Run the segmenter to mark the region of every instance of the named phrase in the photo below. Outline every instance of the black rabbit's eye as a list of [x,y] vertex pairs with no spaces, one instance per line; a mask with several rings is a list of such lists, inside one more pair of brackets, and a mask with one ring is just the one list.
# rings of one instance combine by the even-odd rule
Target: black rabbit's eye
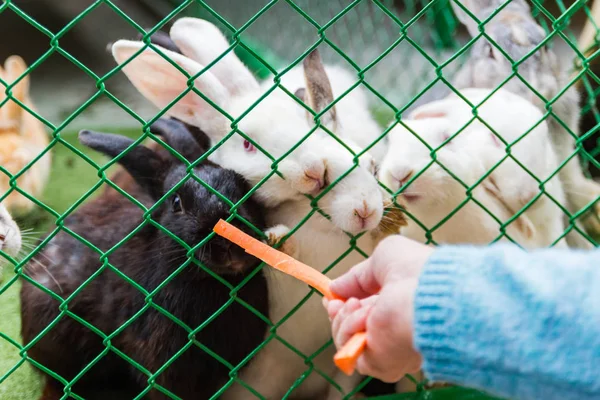
[[179,195],[177,194],[175,194],[172,199],[171,203],[172,207],[172,212],[175,213],[182,213],[183,211],[183,207],[181,199]]

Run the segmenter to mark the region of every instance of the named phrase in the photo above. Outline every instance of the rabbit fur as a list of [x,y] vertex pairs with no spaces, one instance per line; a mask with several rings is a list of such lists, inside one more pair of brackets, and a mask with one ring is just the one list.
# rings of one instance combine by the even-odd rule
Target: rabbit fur
[[[557,242],[557,246],[563,247],[567,244],[561,239],[565,229],[561,207],[566,201],[559,179],[555,176],[543,185],[544,193],[538,198],[540,183],[511,158],[506,158],[506,145],[510,146],[511,155],[542,182],[550,178],[559,164],[549,138],[548,126],[543,119],[543,114],[532,104],[521,97],[503,89],[493,93],[488,89],[465,89],[460,92],[472,105],[478,105],[477,114],[485,123],[473,119],[472,106],[456,95],[416,108],[404,123],[409,129],[399,124],[390,131],[390,147],[380,169],[380,180],[395,192],[402,188],[401,192],[412,215],[429,230],[433,228],[432,239],[437,243],[464,243],[489,244],[501,236],[501,226],[494,218],[506,223],[524,208],[523,213],[506,227],[506,234],[514,241],[526,248],[547,247]],[[423,242],[429,241],[419,223],[410,222],[401,232],[407,236]],[[437,160],[468,187],[461,184],[433,160],[432,149]],[[469,194],[468,189],[484,178],[470,193],[482,206],[471,200],[463,204]],[[438,226],[450,214],[450,219]],[[414,135],[418,135],[427,145]]]
[[[253,185],[263,182],[256,190],[257,199],[267,208],[267,224],[281,227],[273,236],[283,237],[309,213],[311,217],[292,235],[296,258],[322,271],[348,251],[351,234],[373,230],[378,226],[383,214],[383,195],[374,176],[376,162],[370,153],[364,153],[358,160],[321,128],[304,138],[315,126],[313,116],[282,90],[270,82],[259,83],[233,53],[229,53],[194,80],[194,87],[233,118],[244,117],[236,121],[235,128],[249,137],[251,141],[236,133],[230,136],[232,121],[191,91],[165,112],[170,115],[202,129],[218,147],[211,155],[211,160],[242,175]],[[135,87],[157,107],[163,108],[187,89],[187,78],[160,55],[139,42],[120,40],[113,45],[113,55]],[[357,150],[362,149],[350,138],[360,139],[361,127],[352,125],[347,114],[359,107],[329,107],[337,90],[336,79],[345,75],[330,75],[321,62],[317,52],[311,52],[303,62],[304,94],[300,99],[306,101],[314,112],[322,113],[320,122]],[[167,56],[191,76],[195,76],[230,47],[224,36],[214,25],[200,19],[182,18],[174,23],[169,36],[184,55],[154,46],[161,53]],[[268,399],[282,398],[292,385],[307,369],[304,359],[284,347],[276,338],[257,354],[252,366],[240,374],[240,378]],[[330,338],[329,322],[318,297],[313,294],[294,315],[277,328],[277,335],[308,356],[320,349]],[[268,270],[266,274],[269,288],[270,318],[276,324],[311,291],[305,285],[277,271]],[[292,398],[317,398],[327,395],[329,383],[313,372],[292,394]],[[340,275],[365,258],[353,250],[326,274],[333,278]],[[332,361],[334,347],[330,346],[313,361],[317,368],[331,376],[338,373]],[[252,398],[252,394],[239,385],[234,385],[222,397],[226,399]],[[369,235],[362,235],[356,245],[368,255],[372,250],[376,241]],[[316,196],[318,206],[330,216],[331,222],[314,211],[305,195]],[[285,179],[272,172],[273,160],[263,155],[258,145],[276,159],[286,156],[276,167]],[[363,100],[359,87],[344,98],[349,105],[354,97]],[[343,176],[341,180],[324,195],[323,188]],[[345,390],[352,380],[346,380],[339,374]],[[252,106],[264,93],[269,93],[258,105]],[[294,76],[292,92],[300,82]],[[356,134],[347,134],[349,129],[356,129]],[[301,143],[299,147],[289,152],[296,143]],[[341,395],[333,392],[332,398]]]
[[[537,106],[546,114],[546,102],[552,100],[552,114],[547,118],[551,141],[560,163],[570,158],[575,151],[575,136],[579,135],[579,120],[580,116],[579,95],[575,86],[570,84],[571,78],[553,50],[544,45],[520,64],[518,68],[518,75],[543,97],[538,96],[518,77],[513,77],[502,87],[522,96]],[[532,16],[528,4],[522,0],[513,0],[488,22],[484,26],[486,34],[515,61],[520,61],[531,51],[546,39],[545,32]],[[473,44],[467,62],[457,74],[453,83],[458,90],[469,88],[495,88],[513,73],[511,62],[492,44],[485,37],[481,37]],[[577,213],[599,199],[600,193],[600,184],[586,178],[577,157],[573,157],[560,171],[559,175],[566,195],[568,209],[571,214]],[[468,9],[481,21],[489,17],[494,10],[506,2],[502,0],[489,0],[483,1],[459,0]],[[585,228],[592,233],[600,233],[600,201],[591,207],[592,212],[583,221]],[[461,22],[465,25],[472,36],[479,35],[477,22],[453,1],[452,4]],[[567,239],[572,246],[591,249],[592,243],[573,230]],[[555,99],[564,88],[568,89]]]
[[[7,170],[10,174],[15,175],[42,153],[49,143],[49,138],[41,121],[25,110],[16,102],[11,99],[0,108],[0,166]],[[40,197],[48,180],[51,163],[51,157],[48,151],[19,177],[16,182],[18,187],[32,196]],[[4,68],[0,68],[0,78],[8,84],[12,84],[26,72],[27,66],[22,58],[18,56],[11,56],[5,61]],[[14,189],[2,202],[11,212],[21,214],[29,211],[35,206],[30,200]],[[12,89],[12,96],[30,109],[36,111],[29,94],[29,76],[25,75]],[[5,195],[11,188],[9,176],[0,170],[0,196]],[[0,94],[0,101],[6,100],[6,96],[3,90]]]
[[[189,260],[186,249],[149,222],[145,222],[143,209],[110,187],[97,198],[89,202],[65,219],[66,227],[108,254],[107,259],[114,268],[103,267],[98,253],[64,230],[53,237],[25,268],[26,281],[21,290],[24,342],[29,343],[59,316],[60,300],[73,295],[89,277],[94,276],[68,303],[69,312],[93,325],[96,333],[66,314],[28,350],[28,356],[70,381],[105,349],[100,332],[111,337],[109,344],[154,373],[189,342],[189,332],[160,313],[157,307],[167,310],[191,330],[195,329],[231,300],[231,290]],[[115,181],[126,185],[129,194],[146,207],[151,207],[176,185],[177,192],[162,201],[151,213],[151,218],[192,248],[208,235],[219,218],[228,218],[230,207],[193,179],[187,179],[186,166],[164,149],[155,151],[143,146],[135,146],[122,155],[134,142],[126,137],[83,131],[79,138],[84,144],[118,160],[125,169],[118,172]],[[235,301],[193,336],[196,341],[156,378],[156,383],[181,398],[208,399],[229,380],[229,369],[196,345],[201,343],[234,365],[240,364],[264,339],[268,324]],[[217,236],[194,252],[194,257],[234,287],[250,276],[259,262],[240,248]],[[112,349],[72,387],[79,394],[120,383],[123,388],[133,387],[135,396],[148,386],[148,376],[123,360]],[[250,186],[236,173],[206,162],[193,168],[193,174],[235,203],[245,196]],[[159,120],[152,129],[191,163],[204,153],[186,129],[175,121]],[[263,272],[258,272],[236,294],[263,315],[268,315],[267,283]],[[264,227],[263,210],[251,197],[236,209],[238,214],[260,229]],[[62,398],[63,385],[49,377],[42,396],[44,400]],[[146,393],[148,399],[168,398],[155,388]],[[170,276],[170,281],[152,295],[152,307],[144,299]],[[121,331],[115,333],[123,324],[144,308],[148,308]],[[255,234],[236,218],[231,222],[251,234]],[[124,275],[143,288],[144,292],[124,280]],[[54,292],[54,298],[39,289],[39,285]],[[131,233],[132,237],[118,247],[114,246]],[[170,275],[183,266],[178,275]]]
[[[16,257],[20,251],[22,242],[21,232],[17,224],[13,219],[4,205],[0,203],[0,252],[11,257]],[[2,266],[5,262],[4,256],[0,254],[0,282],[2,282],[3,275],[2,272]]]

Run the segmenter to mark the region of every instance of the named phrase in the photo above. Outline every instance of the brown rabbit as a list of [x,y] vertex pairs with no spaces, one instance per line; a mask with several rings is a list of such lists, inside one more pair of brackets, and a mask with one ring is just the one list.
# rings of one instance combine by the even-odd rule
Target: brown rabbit
[[[0,108],[0,166],[13,175],[18,173],[43,152],[49,142],[49,137],[44,128],[42,122],[25,110],[16,102],[11,99]],[[37,197],[41,195],[49,176],[51,161],[50,152],[38,160],[17,179],[17,186],[24,191],[32,196]],[[0,68],[0,76],[7,84],[11,84],[24,74],[28,66],[20,56],[11,56],[5,62],[4,69]],[[30,211],[35,204],[14,189],[2,202],[11,211],[15,213],[22,213]],[[35,110],[29,95],[29,76],[25,76],[17,85],[12,88],[12,96],[30,109]],[[0,197],[10,190],[10,178],[5,171],[0,170]],[[3,90],[0,94],[0,102],[7,98]]]

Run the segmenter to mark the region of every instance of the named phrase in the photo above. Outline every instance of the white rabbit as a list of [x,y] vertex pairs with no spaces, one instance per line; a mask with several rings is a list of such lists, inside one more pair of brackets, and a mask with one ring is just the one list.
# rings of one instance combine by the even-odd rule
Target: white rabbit
[[[350,141],[356,144],[358,148],[367,149],[377,163],[381,162],[386,150],[387,135],[377,142],[383,131],[372,116],[369,110],[368,100],[365,92],[360,86],[353,89],[335,103],[337,119],[335,132],[346,142]],[[330,79],[332,90],[333,98],[336,99],[355,85],[358,80],[347,69],[334,65],[324,65],[324,71]],[[282,76],[281,84],[308,104],[306,100],[304,68],[297,67]],[[274,85],[268,80],[260,85],[265,91]],[[300,106],[299,111],[305,112]]]
[[[340,262],[327,273],[332,277],[339,276],[365,257],[356,250],[349,250],[353,239],[345,233],[355,234],[377,228],[383,213],[383,196],[375,178],[372,157],[365,152],[356,163],[350,152],[322,129],[305,138],[314,126],[313,118],[282,90],[276,89],[254,106],[253,105],[265,92],[244,65],[231,52],[194,80],[193,86],[236,120],[236,127],[249,137],[251,142],[235,132],[230,136],[232,122],[194,92],[187,93],[166,112],[170,115],[202,129],[217,146],[210,158],[221,166],[237,171],[253,185],[264,182],[256,191],[257,198],[269,208],[267,218],[275,228],[269,233],[277,238],[287,233],[285,226],[294,227],[308,215],[313,214],[293,235],[299,259],[317,269],[324,270],[340,257]],[[329,341],[330,327],[318,296],[314,295],[275,331],[277,335],[256,356],[248,367],[240,372],[240,378],[267,399],[281,399],[299,377],[309,369],[302,358],[280,344],[278,337],[291,344],[307,356],[311,356]],[[163,108],[188,89],[188,78],[160,55],[141,43],[121,40],[113,45],[113,55],[136,88],[158,107]],[[171,37],[185,56],[164,49],[160,50],[192,77],[230,48],[226,40],[217,28],[205,21],[186,18],[176,22],[171,29]],[[279,272],[268,269],[267,275],[271,303],[270,318],[276,324],[309,293],[307,286]],[[304,60],[305,92],[310,107],[319,114],[332,102],[332,88],[317,53],[313,52]],[[327,393],[329,383],[313,371],[298,389],[293,392],[292,397],[316,398]],[[332,361],[334,346],[330,346],[312,361],[319,370],[331,376],[337,373]],[[337,134],[338,120],[349,121],[336,107],[331,107],[321,120]],[[224,399],[254,398],[252,394],[239,385],[234,385],[223,394]],[[373,250],[374,242],[370,235],[363,235],[357,242],[357,246],[367,255]],[[331,217],[331,222],[315,212],[303,194],[315,195],[319,207]],[[329,183],[336,183],[328,193],[321,192]],[[273,173],[275,163],[285,179]],[[359,147],[352,142],[351,147],[359,151]],[[274,158],[263,155],[261,148]]]
[[[343,97],[338,98],[358,82],[358,78],[346,69],[335,65],[323,65],[317,55],[315,61],[310,61],[307,72],[303,65],[295,67],[281,76],[281,85],[311,106],[311,101],[318,101],[324,99],[305,99],[307,93],[315,93],[314,89],[306,93],[306,87],[319,80],[324,74],[328,77],[330,86],[329,91],[335,100],[336,123],[332,128],[339,137],[351,140],[364,149],[369,147],[383,134],[382,130],[374,120],[369,111],[366,93],[362,86],[355,87]],[[207,65],[215,60],[230,47],[225,38],[216,26],[204,20],[193,18],[181,18],[174,23],[170,33],[171,38],[184,54],[203,65]],[[230,53],[209,70],[222,82],[233,80],[231,87],[242,86],[239,90],[233,90],[233,94],[249,93],[255,90],[255,79],[234,54]],[[385,144],[382,140],[368,150],[376,161],[380,161],[385,152]],[[304,114],[306,110],[289,101],[291,97],[278,88],[275,92],[281,92],[291,110]],[[260,84],[260,91],[265,93],[274,86],[273,80],[266,80]],[[332,120],[325,115],[323,119],[325,123]]]
[[[488,244],[501,236],[500,223],[506,223],[540,193],[539,184],[527,171],[511,158],[506,158],[506,144],[511,145],[510,154],[544,184],[544,193],[535,202],[506,227],[506,234],[514,241],[527,248],[544,247],[558,241],[557,246],[567,245],[561,239],[564,232],[563,213],[560,207],[566,201],[558,177],[552,177],[558,163],[549,139],[547,125],[543,120],[543,114],[533,105],[521,97],[501,89],[492,95],[489,89],[465,89],[460,92],[474,105],[483,104],[477,108],[477,114],[485,124],[474,118],[471,106],[457,95],[416,108],[405,123],[415,134],[399,124],[390,133],[390,147],[380,169],[380,180],[394,191],[405,185],[401,195],[407,202],[407,209],[420,223],[412,222],[401,232],[415,240],[427,241],[423,227],[432,230],[431,238],[438,243],[469,243]],[[480,181],[471,192],[472,199],[467,201],[468,189]],[[465,127],[456,137],[452,136]],[[463,181],[464,185],[451,175]],[[449,173],[436,162],[448,169]]]
[[[469,58],[455,78],[453,83],[457,89],[474,88],[495,88],[503,83],[503,88],[522,96],[546,113],[548,107],[546,103],[551,102],[551,113],[547,119],[551,138],[559,163],[570,160],[560,171],[559,176],[566,195],[568,209],[572,215],[587,207],[600,198],[600,184],[585,177],[577,156],[572,157],[575,151],[575,138],[579,133],[579,119],[580,115],[579,96],[575,85],[571,85],[571,78],[553,50],[544,45],[523,61],[526,56],[547,38],[544,31],[531,16],[530,9],[525,0],[513,0],[488,22],[484,26],[487,35],[516,62],[521,62],[518,67],[518,76],[514,75],[512,64],[497,48],[483,36],[471,46]],[[487,0],[483,1],[461,0],[462,4],[480,20],[484,20],[506,0]],[[583,224],[590,233],[600,233],[600,202],[596,202]],[[477,22],[453,1],[452,4],[458,17],[474,37],[480,34]],[[580,235],[572,234],[568,239],[571,245],[586,248],[592,247],[589,241]]]
[[[18,254],[21,248],[21,242],[22,242],[20,229],[9,213],[4,205],[0,203],[0,250],[9,256],[14,257]],[[5,259],[0,255],[0,283],[3,276],[2,272],[2,264],[4,264]]]

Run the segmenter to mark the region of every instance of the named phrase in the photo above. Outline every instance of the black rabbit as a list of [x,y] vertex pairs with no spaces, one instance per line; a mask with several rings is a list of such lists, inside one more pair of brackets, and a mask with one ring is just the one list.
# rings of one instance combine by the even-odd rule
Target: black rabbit
[[[111,188],[64,220],[67,230],[60,231],[29,264],[24,272],[35,284],[24,282],[21,292],[24,343],[31,346],[26,355],[69,382],[71,391],[85,397],[104,388],[130,387],[136,396],[144,391],[148,399],[168,398],[166,391],[184,399],[208,399],[229,380],[230,366],[238,366],[264,339],[268,325],[261,318],[239,303],[239,299],[267,317],[268,311],[267,283],[262,271],[254,272],[260,262],[236,246],[216,236],[188,257],[186,249],[158,226],[165,228],[191,247],[204,239],[218,220],[230,216],[229,206],[187,173],[185,165],[164,148],[155,151],[143,146],[135,146],[118,160],[136,184],[126,185],[132,196],[149,208],[176,186],[176,192],[160,202],[147,217],[142,208]],[[193,174],[236,204],[250,188],[240,175],[205,161],[193,170]],[[159,120],[151,129],[189,161],[194,161],[205,152],[182,123],[173,120]],[[81,131],[79,139],[82,143],[111,157],[117,157],[134,142],[122,136]],[[237,208],[237,213],[258,228],[264,229],[263,210],[250,198]],[[64,394],[65,384],[48,376],[42,399],[58,399]],[[237,293],[196,264],[197,260],[233,287],[249,279]],[[108,255],[103,259],[93,247],[79,240],[77,234]],[[249,233],[253,231],[235,217],[232,223]],[[74,383],[74,378],[89,365],[89,370]],[[41,290],[39,285],[54,292],[53,297]],[[223,361],[215,359],[206,349],[217,354]],[[40,333],[55,322],[40,338]],[[121,179],[128,177],[121,172]]]

